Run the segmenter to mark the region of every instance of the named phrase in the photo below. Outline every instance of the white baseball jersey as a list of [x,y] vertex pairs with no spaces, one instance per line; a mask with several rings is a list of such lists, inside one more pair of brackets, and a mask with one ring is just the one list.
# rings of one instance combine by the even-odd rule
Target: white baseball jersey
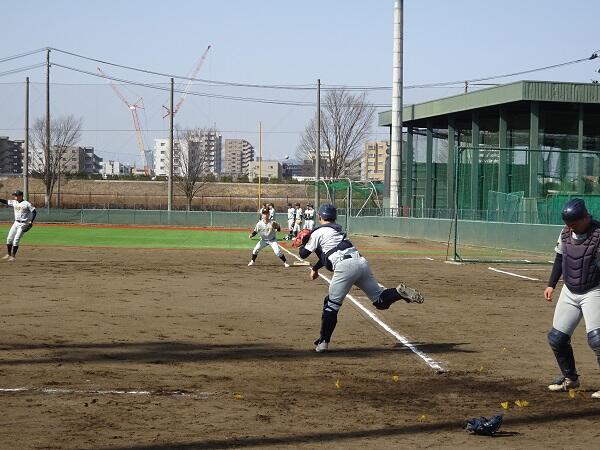
[[297,208],[295,214],[295,218],[298,222],[298,220],[302,221],[303,219],[303,212],[302,208]]
[[292,208],[288,208],[287,215],[288,213],[288,220],[294,220],[295,218],[295,208],[291,207]]
[[275,214],[275,209],[271,207],[270,209],[269,207],[269,218],[270,220],[274,220]]
[[255,232],[260,235],[261,239],[267,241],[271,241],[276,240],[276,231],[274,227],[272,222],[265,223],[262,219],[256,225],[254,229]]
[[8,206],[12,206],[14,210],[15,221],[20,222],[27,222],[31,219],[32,213],[35,209],[31,203],[24,200],[20,202],[16,200],[8,200],[7,202]]
[[314,220],[314,216],[315,212],[314,209],[306,209],[305,212],[305,216],[306,220]]

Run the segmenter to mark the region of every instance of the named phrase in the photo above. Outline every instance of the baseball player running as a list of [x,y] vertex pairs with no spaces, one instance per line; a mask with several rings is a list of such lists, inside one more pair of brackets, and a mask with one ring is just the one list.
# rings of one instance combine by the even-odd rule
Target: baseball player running
[[[599,366],[600,364],[600,223],[592,219],[582,199],[571,199],[562,208],[562,218],[566,225],[561,232],[555,249],[556,255],[548,285],[544,292],[544,297],[548,302],[552,301],[553,292],[562,274],[564,283],[555,310],[552,328],[548,334],[548,342],[554,353],[562,375],[548,386],[549,390],[555,392],[566,391],[576,388],[580,385],[570,338],[583,316],[585,323],[588,343],[596,355]],[[600,399],[600,390],[592,394],[592,398]]]
[[27,201],[23,200],[23,191],[17,190],[12,194],[15,200],[10,200],[0,199],[0,203],[8,206],[8,207],[12,206],[14,210],[14,216],[15,220],[9,231],[7,238],[7,255],[1,259],[11,262],[15,261],[15,258],[18,250],[21,237],[26,232],[33,226],[33,222],[37,214],[36,209]]
[[271,246],[276,256],[278,256],[283,262],[285,268],[290,267],[286,260],[285,256],[277,243],[276,232],[281,230],[280,225],[276,222],[271,222],[269,218],[269,209],[263,209],[261,213],[261,220],[256,225],[249,238],[252,238],[259,233],[261,239],[257,243],[252,252],[251,260],[248,264],[248,266],[254,266],[259,252],[266,246]]
[[314,281],[318,276],[318,270],[323,267],[333,272],[328,294],[324,300],[320,336],[315,342],[317,352],[324,352],[328,350],[330,340],[337,323],[337,315],[344,299],[354,284],[364,291],[377,309],[382,310],[388,309],[395,302],[403,298],[407,303],[422,303],[425,299],[420,292],[402,283],[395,288],[382,288],[373,275],[366,259],[361,256],[342,230],[341,226],[335,223],[337,216],[336,208],[330,204],[323,204],[318,211],[318,218],[320,226],[311,233],[303,231],[294,243],[299,249],[299,256],[304,260],[313,252],[318,256],[319,260],[311,269],[310,278]]

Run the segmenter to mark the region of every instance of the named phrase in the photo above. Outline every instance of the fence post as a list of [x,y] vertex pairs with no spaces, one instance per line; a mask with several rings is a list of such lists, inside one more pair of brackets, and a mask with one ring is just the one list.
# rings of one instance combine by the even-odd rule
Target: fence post
[[213,212],[214,211],[210,210],[210,227],[213,227]]
[[83,224],[84,223],[83,216],[83,208],[81,208],[80,211],[80,224]]

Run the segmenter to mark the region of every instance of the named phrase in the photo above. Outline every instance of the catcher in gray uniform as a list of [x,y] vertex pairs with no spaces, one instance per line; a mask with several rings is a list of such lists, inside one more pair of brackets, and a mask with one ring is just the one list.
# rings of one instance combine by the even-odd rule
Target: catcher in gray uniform
[[[600,365],[600,223],[592,219],[582,199],[571,199],[563,207],[562,218],[566,225],[561,232],[555,249],[556,255],[548,286],[544,292],[544,299],[551,303],[554,289],[562,274],[564,283],[555,310],[552,328],[548,334],[549,344],[553,351],[562,375],[547,388],[554,392],[577,388],[580,384],[571,343],[571,336],[582,318],[585,322],[588,343],[596,355]],[[592,394],[593,398],[600,399],[600,390]]]
[[333,272],[328,294],[324,300],[320,336],[315,342],[317,352],[327,351],[330,340],[337,323],[337,315],[344,299],[354,284],[365,292],[376,308],[382,310],[388,309],[392,303],[402,299],[409,303],[422,303],[425,299],[420,292],[402,283],[395,288],[382,288],[373,275],[366,259],[362,257],[343,231],[341,226],[335,223],[337,216],[336,208],[330,204],[323,204],[318,211],[319,226],[312,233],[308,230],[302,230],[294,242],[294,246],[299,247],[299,256],[304,260],[313,252],[318,256],[319,260],[312,268],[310,278],[314,281],[318,276],[318,270],[323,267]]

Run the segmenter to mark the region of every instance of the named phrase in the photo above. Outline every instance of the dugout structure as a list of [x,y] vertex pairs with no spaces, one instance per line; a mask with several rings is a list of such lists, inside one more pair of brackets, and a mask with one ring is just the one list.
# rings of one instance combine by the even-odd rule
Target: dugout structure
[[[431,229],[447,225],[449,242],[455,232],[459,243],[461,226],[468,229],[471,242],[486,242],[483,231],[478,235],[478,224],[489,222],[482,229],[506,230],[506,235],[493,241],[501,248],[510,248],[514,240],[509,231],[513,224],[528,225],[519,229],[543,230],[552,235],[560,222],[560,208],[566,199],[576,196],[585,198],[593,214],[600,214],[598,206],[600,167],[600,84],[539,81],[520,81],[403,107],[403,121],[406,131],[400,163],[401,182],[399,190],[400,206],[398,210],[386,209],[386,216],[426,219],[422,225]],[[391,110],[379,114],[379,125],[391,127]],[[506,224],[500,228],[494,224]]]

